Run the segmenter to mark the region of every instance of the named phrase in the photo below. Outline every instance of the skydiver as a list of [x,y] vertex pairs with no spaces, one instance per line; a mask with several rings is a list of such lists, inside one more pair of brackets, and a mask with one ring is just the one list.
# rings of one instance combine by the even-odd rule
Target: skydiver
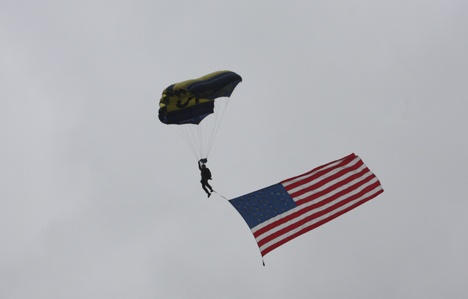
[[211,180],[212,178],[210,170],[205,166],[206,159],[205,159],[198,161],[198,166],[200,170],[201,174],[201,183],[203,190],[207,193],[208,197],[208,199],[211,195],[207,188],[207,186],[212,193],[213,191],[213,190],[211,186],[209,185],[208,180]]

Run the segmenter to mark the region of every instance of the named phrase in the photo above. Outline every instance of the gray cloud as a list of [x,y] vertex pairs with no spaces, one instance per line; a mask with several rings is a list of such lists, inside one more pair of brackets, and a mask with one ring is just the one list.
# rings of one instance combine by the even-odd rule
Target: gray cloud
[[[464,279],[468,271],[464,188],[468,141],[463,131],[467,126],[467,33],[466,2],[454,1],[415,1],[342,3],[335,1],[281,3],[261,1],[212,2],[88,1],[73,4],[57,2],[5,1],[0,6],[0,137],[0,236],[0,298],[300,298],[309,297],[332,298],[464,298],[468,292]],[[230,69],[244,76],[231,100],[209,159],[216,190],[230,198],[261,188],[355,151],[381,179],[385,193],[355,210],[275,250],[264,258],[267,266],[263,268],[257,246],[242,218],[222,197],[206,199],[200,187],[197,163],[182,140],[157,119],[157,104],[162,90],[173,82],[196,77],[218,69]]]

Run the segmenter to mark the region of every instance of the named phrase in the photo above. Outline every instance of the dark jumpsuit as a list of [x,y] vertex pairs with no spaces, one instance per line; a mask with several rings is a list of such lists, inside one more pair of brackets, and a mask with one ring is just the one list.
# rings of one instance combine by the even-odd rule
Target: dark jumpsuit
[[200,164],[199,162],[199,168],[201,172],[201,182],[203,190],[209,195],[210,195],[210,193],[207,188],[207,186],[212,193],[213,191],[213,190],[211,186],[209,185],[208,180],[211,180],[212,178],[210,170],[203,164]]

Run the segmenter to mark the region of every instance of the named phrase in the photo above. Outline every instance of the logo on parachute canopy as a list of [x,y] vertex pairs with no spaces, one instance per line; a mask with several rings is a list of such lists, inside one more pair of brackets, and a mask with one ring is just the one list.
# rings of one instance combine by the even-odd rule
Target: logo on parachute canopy
[[162,123],[169,124],[198,124],[207,116],[214,113],[214,102],[219,97],[229,97],[237,85],[243,79],[237,74],[230,71],[218,71],[199,78],[185,81],[171,85],[164,90],[160,101],[159,118]]

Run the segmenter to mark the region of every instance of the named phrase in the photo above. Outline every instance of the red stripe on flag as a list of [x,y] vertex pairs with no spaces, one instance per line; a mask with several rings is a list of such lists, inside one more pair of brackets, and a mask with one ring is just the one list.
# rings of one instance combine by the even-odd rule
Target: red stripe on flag
[[304,173],[305,174],[298,175],[294,177],[289,178],[283,181],[282,182],[282,183],[286,183],[294,180],[305,175],[310,174],[314,172],[327,167],[332,164],[342,160],[347,160],[351,159],[351,160],[358,156],[353,153],[345,157],[328,163],[317,167],[308,172]]
[[[330,192],[357,179],[365,174],[369,173],[369,169],[364,169],[351,175],[350,176],[339,181],[338,180],[345,175],[349,174],[356,171],[360,167],[364,164],[360,163],[355,164],[361,164],[354,167],[345,169],[330,177],[326,178],[314,185],[306,187],[303,189],[290,194],[294,199],[299,197],[304,194],[318,189],[321,187],[334,181],[338,182],[330,186],[325,189],[307,197],[304,199],[299,199],[296,201],[299,205],[307,202],[321,196],[320,194],[325,194]],[[288,192],[290,191],[289,186],[285,187]]]
[[366,166],[358,156],[352,154],[343,158],[318,167],[306,173],[283,181],[282,184],[298,206],[286,212],[270,223],[267,222],[251,229],[263,256],[274,249],[299,236],[336,218],[377,196],[384,192],[378,179]]
[[[334,161],[323,166],[318,167],[313,170],[298,176],[285,180],[281,182],[283,185],[287,186],[289,190],[293,189],[306,183],[314,180],[325,175],[330,172],[337,169],[341,169],[354,160],[357,157],[353,154],[352,154],[342,159]],[[339,162],[338,164],[331,167],[327,167],[330,165]],[[292,183],[289,183],[296,180],[299,181]],[[299,180],[302,176],[304,179]],[[362,162],[361,160],[358,161]]]
[[[297,229],[308,224],[313,222],[314,220],[323,216],[329,214],[343,206],[358,199],[359,199],[357,206],[365,202],[358,198],[367,198],[366,194],[379,187],[380,185],[378,181],[368,186],[358,193],[354,195],[340,201],[336,201],[336,203],[329,207],[321,211],[317,211],[317,212],[302,219],[262,239],[257,242],[260,247],[269,242],[281,236]],[[314,210],[318,207],[309,208],[298,210],[291,219],[295,219],[304,214]],[[260,235],[253,234],[257,239]],[[330,200],[330,204],[334,202],[334,200]],[[279,225],[279,223],[275,223],[275,227]],[[371,196],[375,197],[377,195],[373,194]],[[336,213],[341,213],[341,210]],[[355,204],[351,205],[355,207]],[[310,231],[307,228],[306,231]],[[344,209],[347,210],[348,208]]]
[[[347,193],[346,191],[350,192],[373,179],[376,177],[368,172],[361,172],[355,174],[350,177],[338,182],[324,190],[323,190],[299,200],[297,202],[298,205],[303,205],[313,201],[318,200],[324,197],[328,194],[332,193],[340,188],[344,188],[343,190],[336,192],[338,195]],[[355,189],[350,187],[355,186]],[[336,195],[333,199],[337,197]]]
[[[262,256],[264,256],[271,251],[286,243],[291,240],[301,235],[322,225],[348,212],[370,200],[374,198],[383,192],[383,188],[375,194],[366,198],[347,208],[322,220],[291,235],[277,242],[272,244],[266,248],[261,251]],[[261,247],[261,245],[258,246]]]
[[[336,200],[341,196],[351,192],[356,189],[360,187],[367,182],[371,180],[377,178],[372,174],[363,180],[355,183],[340,191],[326,198],[326,194],[350,183],[352,179],[342,181],[335,184],[320,193],[320,196],[313,195],[309,198],[303,199],[299,204],[303,205],[296,208],[297,212],[288,215],[281,218],[274,222],[269,224],[262,228],[257,230],[254,234],[255,237],[275,228],[279,225],[283,224],[292,220],[298,217],[307,212],[311,211]],[[324,197],[321,201],[316,203],[309,206],[302,206],[306,203],[318,198],[320,197]],[[364,173],[368,173],[371,171],[367,171]]]

